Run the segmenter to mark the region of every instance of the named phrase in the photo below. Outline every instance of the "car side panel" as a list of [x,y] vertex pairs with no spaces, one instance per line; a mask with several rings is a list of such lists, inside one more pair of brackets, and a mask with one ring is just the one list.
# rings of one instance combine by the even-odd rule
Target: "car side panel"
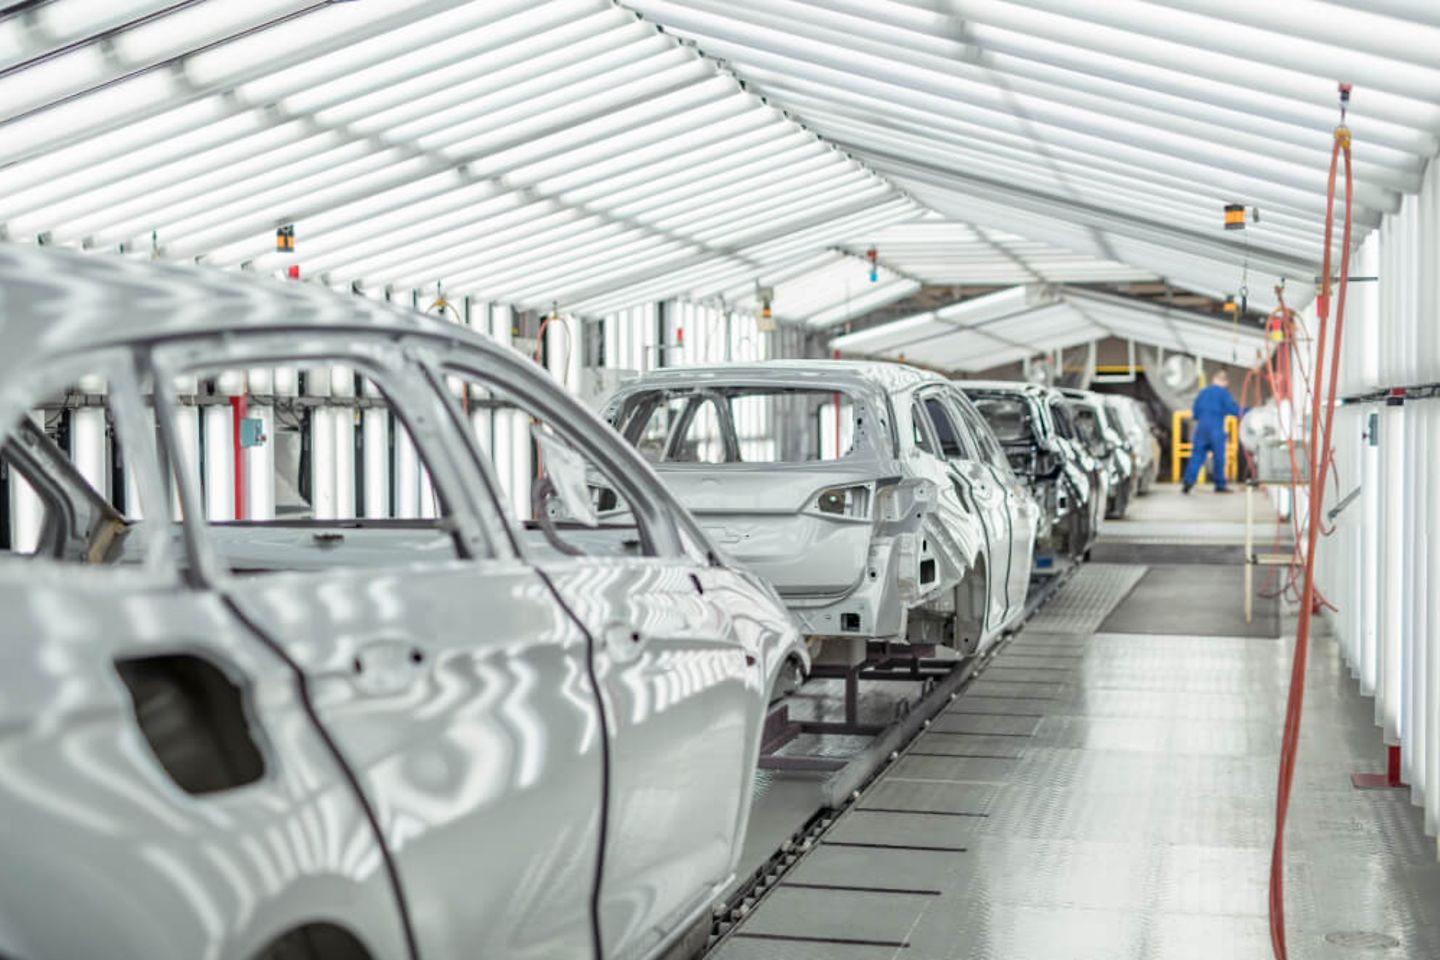
[[[135,571],[9,560],[0,562],[0,669],[0,823],[0,953],[11,957],[176,960],[249,958],[285,931],[316,920],[350,929],[376,958],[406,955],[397,905],[382,868],[378,841],[355,796],[305,712],[294,673],[213,596],[155,582]],[[135,703],[117,671],[116,659],[168,656],[203,657],[245,692],[250,731],[264,761],[263,777],[237,787],[203,794],[188,793],[166,772],[138,723]]]
[[1007,606],[1005,621],[1007,625],[1023,614],[1028,590],[1036,530],[1039,519],[1039,508],[1022,483],[1011,469],[1003,449],[987,422],[967,396],[959,389],[951,391],[951,399],[976,436],[994,483],[1003,492],[1007,529],[1007,582],[1006,586]]
[[[760,650],[741,642],[726,611],[712,595],[718,578],[732,577],[676,559],[638,558],[628,560],[579,558],[541,563],[559,593],[596,639],[595,662],[611,734],[607,837],[600,920],[608,959],[648,958],[678,923],[709,901],[728,880],[743,839],[760,726],[768,694]],[[765,616],[769,605],[748,612]]]
[[1012,574],[1010,517],[1006,491],[986,464],[973,460],[959,460],[951,462],[951,468],[964,486],[969,500],[985,531],[988,585],[987,629],[996,629],[1007,621],[1011,607],[1010,582]]
[[491,560],[422,564],[384,570],[342,569],[319,574],[275,573],[232,583],[233,599],[307,674],[318,714],[359,777],[395,858],[414,919],[421,954],[429,960],[486,956],[552,960],[587,955],[590,949],[589,905],[601,818],[601,725],[588,675],[586,639],[533,569],[518,560]]

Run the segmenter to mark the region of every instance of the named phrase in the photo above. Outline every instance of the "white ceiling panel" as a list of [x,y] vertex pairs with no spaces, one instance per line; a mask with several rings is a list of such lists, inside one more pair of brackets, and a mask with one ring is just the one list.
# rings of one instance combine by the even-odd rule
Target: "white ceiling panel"
[[[5,6],[0,27],[0,237],[280,273],[289,267],[340,290],[433,289],[526,307],[599,314],[659,300],[687,299],[757,310],[756,284],[774,287],[777,317],[818,328],[840,324],[934,286],[1025,287],[1163,280],[1216,297],[1247,291],[1252,306],[1270,308],[1279,281],[1295,306],[1309,301],[1317,269],[1339,68],[1356,87],[1348,118],[1354,137],[1357,241],[1417,190],[1426,164],[1440,148],[1440,19],[1428,3],[1210,0],[691,0],[423,0],[407,3],[317,3],[310,0],[51,0]],[[1129,312],[1037,311],[1022,339],[1068,340],[1088,325],[1148,329]],[[1221,206],[1234,201],[1262,214],[1239,234],[1222,230]],[[274,230],[294,224],[296,253],[276,253]],[[872,283],[864,255],[873,248],[881,265]],[[1192,329],[1215,352],[1226,343]]]
[[1165,305],[1076,287],[1031,284],[989,294],[831,339],[830,346],[845,355],[909,360],[944,369],[972,372],[1113,336],[1211,359],[1250,365],[1265,342],[1262,332],[1249,325],[1229,324],[1198,313],[1170,308]]

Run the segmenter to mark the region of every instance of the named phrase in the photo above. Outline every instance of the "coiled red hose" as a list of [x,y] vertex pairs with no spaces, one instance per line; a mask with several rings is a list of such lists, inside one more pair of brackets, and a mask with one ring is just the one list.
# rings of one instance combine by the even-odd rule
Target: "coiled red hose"
[[[1309,507],[1301,600],[1284,727],[1277,787],[1275,826],[1269,885],[1269,916],[1272,947],[1276,960],[1288,960],[1284,904],[1284,837],[1299,741],[1309,638],[1316,597],[1314,578],[1315,553],[1322,520],[1322,486],[1329,460],[1351,246],[1353,186],[1349,129],[1342,125],[1335,130],[1328,181],[1321,286],[1317,304],[1319,319],[1310,424]],[[1343,153],[1345,188],[1340,270],[1333,335],[1328,329],[1332,248],[1337,170]],[[1324,378],[1327,345],[1331,354],[1327,392],[1322,415],[1320,384]]]

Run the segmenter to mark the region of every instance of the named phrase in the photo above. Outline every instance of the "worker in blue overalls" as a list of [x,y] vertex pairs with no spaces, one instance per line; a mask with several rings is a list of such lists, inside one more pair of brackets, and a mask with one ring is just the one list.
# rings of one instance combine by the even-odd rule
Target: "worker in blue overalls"
[[1200,470],[1205,466],[1207,454],[1213,454],[1213,476],[1216,493],[1231,493],[1226,484],[1226,443],[1225,420],[1227,416],[1239,416],[1240,408],[1228,389],[1229,381],[1225,370],[1220,370],[1213,377],[1210,385],[1200,390],[1193,403],[1192,412],[1194,427],[1191,453],[1183,477],[1183,493],[1188,494],[1195,484]]

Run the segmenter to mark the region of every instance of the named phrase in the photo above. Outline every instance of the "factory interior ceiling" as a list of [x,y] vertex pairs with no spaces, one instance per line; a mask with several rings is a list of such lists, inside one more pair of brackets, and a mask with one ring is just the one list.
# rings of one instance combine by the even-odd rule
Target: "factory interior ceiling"
[[[945,286],[981,289],[992,303],[1028,303],[983,334],[956,323],[949,354],[983,343],[996,356],[1113,333],[1163,347],[1229,355],[1245,331],[1153,296],[1123,302],[1109,291],[1156,285],[1218,301],[1239,295],[1260,314],[1274,307],[1278,283],[1292,307],[1310,302],[1318,275],[1336,86],[1326,67],[1344,58],[1355,91],[1347,119],[1354,135],[1356,239],[1415,199],[1428,157],[1440,150],[1440,4],[1371,0],[1362,12],[1318,0],[1149,0],[1121,5],[1066,0],[432,0],[398,4],[303,0],[54,0],[0,4],[0,237],[277,273],[368,294],[419,290],[593,318],[668,299],[754,311],[768,286],[778,320],[842,334],[850,321]],[[1247,210],[1243,231],[1220,229],[1227,203]],[[278,228],[294,228],[295,254],[275,250]],[[944,324],[949,304],[902,319]]]

